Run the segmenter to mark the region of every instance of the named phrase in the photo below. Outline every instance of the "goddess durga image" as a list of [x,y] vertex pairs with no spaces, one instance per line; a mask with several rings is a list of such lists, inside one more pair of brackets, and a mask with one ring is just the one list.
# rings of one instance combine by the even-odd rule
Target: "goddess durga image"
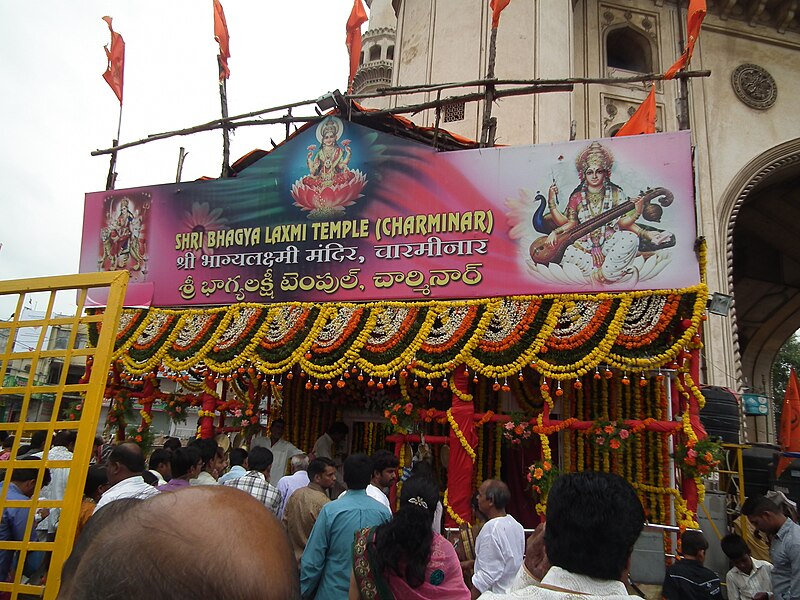
[[309,146],[306,161],[309,174],[296,181],[290,190],[296,207],[309,212],[308,219],[328,220],[343,217],[346,207],[352,206],[359,197],[367,182],[365,175],[358,170],[351,170],[348,165],[352,156],[349,139],[340,140],[344,129],[342,121],[335,117],[328,117],[317,127],[316,136],[320,144],[319,148],[315,145]]
[[[577,154],[575,164],[580,180],[577,186],[570,194],[563,212],[558,206],[559,189],[555,182],[549,187],[547,200],[540,194],[534,200],[540,202],[530,222],[539,236],[530,243],[528,266],[532,273],[552,282],[583,284],[635,283],[656,276],[670,260],[666,249],[675,245],[675,234],[640,223],[639,218],[653,222],[660,221],[664,208],[673,202],[673,194],[665,188],[657,188],[643,192],[635,198],[626,198],[621,187],[610,179],[614,160],[611,152],[596,141]],[[512,237],[523,237],[520,221],[522,204],[515,199],[508,199],[507,204],[511,210],[508,214]]]
[[107,208],[105,216],[105,222],[100,232],[102,253],[98,261],[98,269],[105,271],[128,269],[135,280],[139,274],[146,275],[148,257],[145,250],[146,246],[145,225],[144,220],[149,204],[140,207],[126,196],[115,203],[113,198],[107,199]]

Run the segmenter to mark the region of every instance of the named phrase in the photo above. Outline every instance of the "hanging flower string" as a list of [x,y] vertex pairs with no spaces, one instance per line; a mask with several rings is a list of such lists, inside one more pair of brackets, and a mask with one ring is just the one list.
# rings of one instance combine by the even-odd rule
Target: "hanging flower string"
[[463,433],[458,426],[452,414],[452,410],[448,409],[446,412],[448,422],[453,432],[459,441],[461,445],[470,457],[474,463],[477,457],[474,449],[470,445]]
[[449,379],[449,388],[452,393],[460,400],[464,402],[472,402],[474,397],[470,394],[462,392],[455,383],[454,379],[451,372]]
[[454,510],[450,504],[448,500],[448,491],[446,488],[442,501],[445,508],[447,512],[451,519],[456,522],[458,526],[464,525],[466,521],[459,516]]

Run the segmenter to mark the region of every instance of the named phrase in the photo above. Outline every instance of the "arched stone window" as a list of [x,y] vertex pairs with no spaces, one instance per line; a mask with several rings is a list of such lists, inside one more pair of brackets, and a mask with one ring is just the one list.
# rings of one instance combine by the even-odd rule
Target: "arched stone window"
[[381,56],[381,47],[377,45],[370,47],[369,54],[369,60],[372,61],[380,60]]
[[608,33],[606,40],[606,65],[610,68],[643,73],[653,73],[653,50],[651,42],[645,35],[629,27],[616,28]]
[[363,65],[364,61],[364,53],[363,50],[360,54],[359,63],[359,65]]
[[394,56],[394,45],[392,45],[387,47],[386,59],[389,60],[393,60]]

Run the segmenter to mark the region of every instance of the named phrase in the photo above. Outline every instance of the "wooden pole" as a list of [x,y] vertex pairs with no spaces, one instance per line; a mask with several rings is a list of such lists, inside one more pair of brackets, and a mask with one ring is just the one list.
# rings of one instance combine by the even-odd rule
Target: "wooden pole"
[[[117,151],[112,152],[106,184],[106,190],[113,190],[114,188],[117,174],[116,169]],[[120,139],[122,111],[122,104],[120,101],[120,105],[118,119],[118,129],[116,138],[112,141],[112,147],[116,147]]]
[[180,147],[179,152],[179,156],[177,168],[176,179],[176,183],[180,183],[182,174],[182,171],[185,159],[188,153],[186,152],[184,147]]
[[484,106],[481,137],[480,143],[481,147],[494,146],[494,128],[492,122],[492,105],[494,100],[495,86],[493,82],[495,75],[496,45],[497,31],[497,27],[493,27],[491,31],[488,62],[486,79],[489,80],[486,84],[485,89]]
[[223,131],[223,158],[221,176],[223,178],[229,177],[231,172],[229,163],[230,157],[230,125],[228,121],[228,111],[226,89],[226,79],[222,77],[219,84],[221,105],[221,111],[223,122],[222,133]]

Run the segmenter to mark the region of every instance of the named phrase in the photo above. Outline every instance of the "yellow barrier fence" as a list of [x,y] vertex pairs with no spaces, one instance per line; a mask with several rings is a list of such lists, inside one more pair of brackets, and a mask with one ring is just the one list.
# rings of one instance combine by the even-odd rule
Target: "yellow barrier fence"
[[[3,479],[0,491],[0,598],[55,598],[59,589],[62,567],[73,546],[86,476],[92,453],[116,330],[128,281],[128,272],[120,271],[0,282],[0,301],[16,300],[14,314],[7,320],[0,320],[0,429],[14,437],[7,460],[0,461],[0,475]],[[19,447],[37,431],[46,431],[45,442],[40,454],[33,453],[27,460],[18,456]],[[101,288],[107,291],[107,308],[95,315],[86,310],[88,290]],[[77,434],[73,453],[53,446],[53,433],[73,429]],[[87,343],[88,323],[100,323],[98,344],[93,348]],[[77,308],[72,316],[57,315],[56,308],[65,300],[76,302]],[[71,420],[63,416],[70,401],[83,403],[82,410]],[[44,295],[46,306],[41,312],[31,308],[34,297],[41,303]],[[90,377],[84,381],[86,360],[94,361]],[[49,488],[43,485],[47,476],[54,480]]]

